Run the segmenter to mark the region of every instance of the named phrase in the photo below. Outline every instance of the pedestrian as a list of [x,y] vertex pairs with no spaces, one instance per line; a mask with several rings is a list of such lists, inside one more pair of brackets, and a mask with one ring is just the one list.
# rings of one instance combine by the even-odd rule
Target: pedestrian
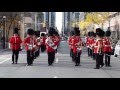
[[45,41],[46,39],[45,33],[42,33],[40,38],[41,46],[41,52],[44,52],[46,49]]
[[72,40],[73,50],[75,63],[75,66],[79,66],[80,64],[80,58],[82,51],[82,41],[80,36],[80,32],[79,28],[75,27],[74,29],[75,35],[73,39]]
[[19,52],[22,48],[21,49],[22,45],[22,41],[19,35],[18,34],[19,29],[18,28],[14,28],[13,36],[9,39],[10,47],[12,51],[12,64],[16,63],[17,65],[19,54]]
[[74,31],[71,31],[71,35],[68,40],[68,42],[70,50],[70,56],[72,59],[73,62],[74,60],[74,55],[73,51],[72,40],[75,36]]
[[27,66],[29,66],[33,64],[34,58],[34,52],[37,45],[36,41],[33,36],[34,34],[34,30],[32,29],[28,29],[27,33],[27,37],[24,39],[24,43],[27,54]]
[[112,50],[112,45],[110,37],[111,33],[109,30],[108,31],[107,30],[105,34],[106,38],[105,36],[104,47],[105,59],[105,63],[106,67],[111,67],[110,63],[110,59]]
[[103,52],[103,43],[102,38],[104,35],[104,33],[102,29],[101,28],[97,28],[96,31],[96,41],[94,47],[94,52],[96,56],[96,67],[93,69],[99,69],[101,64],[103,67],[103,63],[101,61],[103,57],[102,58]]
[[54,33],[54,28],[50,27],[49,34],[46,40],[46,44],[45,42],[46,46],[46,48],[48,56],[48,64],[49,66],[53,65],[53,63],[55,59],[55,51],[57,48],[57,44],[55,40]]

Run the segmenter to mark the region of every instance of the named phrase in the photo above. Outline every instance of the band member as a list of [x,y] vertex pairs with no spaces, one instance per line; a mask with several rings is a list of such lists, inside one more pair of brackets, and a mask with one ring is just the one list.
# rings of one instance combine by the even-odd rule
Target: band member
[[39,56],[40,52],[40,32],[39,31],[35,31],[35,37],[34,37],[37,43],[37,45],[36,49],[34,53],[35,53],[34,56],[35,54],[34,59],[35,59]]
[[98,28],[96,30],[96,41],[94,47],[94,52],[96,56],[96,67],[93,69],[99,69],[100,67],[101,64],[103,67],[103,63],[101,62],[103,53],[103,43],[102,38],[104,35],[104,33],[102,29]]
[[110,37],[111,33],[108,29],[108,32],[107,30],[105,34],[106,38],[105,36],[104,46],[105,60],[105,65],[109,67],[111,67],[110,62],[110,58],[112,50],[111,40]]
[[86,45],[88,53],[88,58],[90,55],[90,47],[89,49],[90,45],[89,42],[90,36],[90,32],[88,32],[88,35],[86,39]]
[[27,36],[24,40],[25,50],[26,48],[27,54],[27,66],[32,65],[34,60],[34,52],[37,45],[36,41],[33,37],[34,33],[34,30],[32,29],[28,29],[27,34]]
[[44,33],[42,33],[40,38],[41,46],[41,52],[44,52],[46,50],[46,46],[45,43],[46,37]]
[[[17,65],[19,54],[19,52],[22,46],[22,41],[20,37],[18,35],[18,31],[19,29],[18,28],[14,28],[14,34],[10,39],[9,44],[10,42],[10,46],[12,50],[12,64],[16,63]],[[15,60],[14,61],[14,59],[15,59]]]
[[56,52],[57,54],[57,50],[59,45],[60,40],[59,39],[59,35],[57,31],[55,31],[54,35],[56,43],[57,43],[57,47]]
[[80,64],[80,58],[82,51],[82,41],[80,37],[80,32],[79,28],[74,27],[76,28],[74,28],[75,34],[75,35],[73,39],[72,40],[73,50],[75,63],[76,65],[74,66],[79,66]]
[[36,40],[38,48],[37,49],[36,56],[37,58],[40,54],[40,49],[41,45],[40,38],[40,31],[37,31],[36,34],[37,37]]
[[74,31],[71,31],[71,35],[68,40],[68,42],[70,50],[70,57],[72,57],[72,61],[74,61],[74,56],[72,43],[72,39],[73,39],[75,35],[74,36]]
[[53,65],[53,63],[55,59],[55,51],[57,48],[57,44],[53,35],[54,35],[54,28],[50,28],[49,33],[49,35],[47,39],[46,40],[46,48],[48,56],[48,64],[49,66]]
[[90,53],[91,59],[93,56],[93,44],[94,40],[93,35],[94,32],[90,32],[89,45]]
[[93,56],[93,60],[95,60],[95,56],[94,49],[94,45],[96,41],[96,35],[97,34],[93,33],[93,37],[92,46]]

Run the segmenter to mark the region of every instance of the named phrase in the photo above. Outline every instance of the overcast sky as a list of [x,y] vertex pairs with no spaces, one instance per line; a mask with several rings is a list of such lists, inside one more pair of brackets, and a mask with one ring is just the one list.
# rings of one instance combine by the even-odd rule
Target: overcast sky
[[56,12],[56,27],[58,28],[59,32],[61,32],[62,26],[62,12]]

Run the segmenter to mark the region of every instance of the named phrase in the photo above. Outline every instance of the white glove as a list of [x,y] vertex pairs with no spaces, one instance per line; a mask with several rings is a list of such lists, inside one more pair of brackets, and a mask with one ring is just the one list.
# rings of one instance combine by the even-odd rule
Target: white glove
[[33,45],[33,48],[37,47],[35,46],[37,45]]

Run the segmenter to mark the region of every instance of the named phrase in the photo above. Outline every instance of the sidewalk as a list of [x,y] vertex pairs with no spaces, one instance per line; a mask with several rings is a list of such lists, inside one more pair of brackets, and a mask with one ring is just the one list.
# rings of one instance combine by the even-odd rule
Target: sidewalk
[[0,49],[0,53],[5,52],[3,51],[8,51],[10,49],[7,48],[5,49]]

